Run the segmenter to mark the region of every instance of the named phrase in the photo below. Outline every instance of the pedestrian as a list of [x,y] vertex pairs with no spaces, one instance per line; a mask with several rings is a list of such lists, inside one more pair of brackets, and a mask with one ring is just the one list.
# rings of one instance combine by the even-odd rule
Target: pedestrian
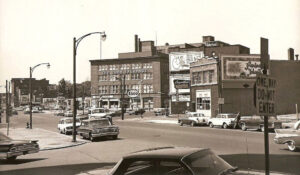
[[236,117],[234,125],[234,129],[238,129],[239,125],[239,122],[241,118],[240,112],[239,111]]

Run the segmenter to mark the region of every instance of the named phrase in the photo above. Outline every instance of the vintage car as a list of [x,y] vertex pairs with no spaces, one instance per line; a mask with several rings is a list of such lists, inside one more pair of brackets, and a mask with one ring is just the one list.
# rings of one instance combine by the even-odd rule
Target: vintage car
[[227,113],[228,114],[224,113],[219,113],[221,114],[217,114],[217,116],[212,118],[209,118],[208,121],[208,125],[212,128],[216,126],[217,126],[221,127],[225,129],[229,128],[233,128],[236,122],[237,118],[239,114]]
[[[72,133],[73,131],[73,118],[67,117],[69,118],[64,118],[60,119],[60,120],[57,127],[59,131],[61,134],[65,134]],[[77,117],[76,119],[76,127],[78,128],[81,124],[80,120]]]
[[64,111],[62,110],[58,110],[56,111],[55,111],[54,115],[57,116],[64,116]]
[[[238,168],[231,165],[224,160],[209,149],[201,148],[175,147],[157,147],[159,148],[154,148],[140,151],[132,153],[123,157],[112,169],[108,169],[108,168],[92,170],[88,172],[82,172],[78,175],[89,175],[93,174],[104,175],[264,175],[266,172],[251,170],[250,169],[244,170],[238,170]],[[283,175],[285,174],[275,172],[278,175]],[[271,171],[271,175],[275,173]]]
[[71,111],[66,111],[64,114],[65,117],[73,117],[73,112]]
[[300,149],[300,121],[297,121],[294,125],[294,127],[293,128],[285,129],[275,129],[275,132],[276,134],[274,138],[274,142],[278,144],[287,144],[289,150],[292,151],[296,151]]
[[[238,124],[240,128],[244,131],[249,130],[247,129],[252,129],[259,130],[263,132],[264,130],[264,120],[263,116],[259,116],[253,115],[255,116],[242,116],[240,120],[239,119],[239,124]],[[278,120],[277,119],[276,117],[272,116],[270,116],[268,120],[268,126],[269,130],[279,129],[282,128],[282,122]]]
[[158,108],[154,109],[154,112],[155,116],[164,115],[169,115],[169,110],[166,108]]
[[13,140],[10,138],[1,133],[0,134],[0,158],[10,160],[8,161],[14,160],[19,156],[28,154],[35,153],[39,152],[39,146],[37,142],[39,141],[35,140]]
[[104,108],[92,108],[88,110],[88,116],[90,119],[93,118],[104,118],[109,115],[108,110]]
[[78,134],[82,136],[82,137],[90,140],[93,141],[97,138],[110,137],[117,140],[119,132],[119,127],[115,125],[114,126],[108,118],[102,118],[100,119],[91,119],[85,120],[81,122],[81,126],[77,129]]
[[199,125],[207,125],[208,123],[208,119],[211,117],[205,117],[203,113],[191,112],[187,112],[184,117],[180,117],[178,120],[178,124],[179,122],[180,126],[183,126],[184,124],[192,126]]

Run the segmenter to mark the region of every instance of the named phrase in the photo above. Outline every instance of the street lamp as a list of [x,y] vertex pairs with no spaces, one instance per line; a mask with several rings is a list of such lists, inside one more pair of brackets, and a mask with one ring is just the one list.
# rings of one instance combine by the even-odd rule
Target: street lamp
[[140,98],[141,112],[141,118],[143,118],[142,112],[143,108],[143,104],[142,95],[141,96],[142,92],[142,84],[143,80],[141,78],[141,81],[140,79],[138,83],[140,86],[139,90],[140,89],[139,95],[140,93]]
[[[104,41],[106,39],[106,35],[104,31],[102,32],[95,32],[89,33],[80,37],[81,38],[76,39],[76,37],[73,38],[73,133],[72,131],[73,140],[71,141],[76,142],[76,112],[77,114],[76,107],[76,59],[77,49],[79,44],[84,38],[93,34],[100,34],[102,40]],[[101,52],[101,48],[100,46],[100,50]],[[101,55],[100,56],[101,58]]]
[[122,113],[121,117],[123,121],[124,119],[124,103],[125,99],[124,101],[125,86],[125,79],[126,77],[124,73],[123,77],[121,74],[120,77],[118,77],[115,79],[120,81],[121,98],[121,115]]
[[35,67],[30,67],[30,74],[29,85],[30,99],[29,97],[30,102],[29,100],[30,110],[30,121],[29,128],[32,129],[32,76],[34,69],[42,65],[46,65],[49,70],[50,66],[50,63],[41,63],[34,66]]

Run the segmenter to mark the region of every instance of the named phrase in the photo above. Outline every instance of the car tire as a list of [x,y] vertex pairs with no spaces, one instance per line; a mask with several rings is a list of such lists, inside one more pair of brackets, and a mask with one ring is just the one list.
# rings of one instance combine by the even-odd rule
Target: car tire
[[180,126],[183,126],[183,122],[181,121],[179,122]]
[[228,125],[225,123],[223,123],[222,128],[224,129],[228,129]]
[[89,133],[89,140],[92,142],[96,139],[92,137],[91,133]]
[[67,133],[65,129],[64,128],[63,132],[66,136],[67,134]]
[[114,135],[113,137],[112,135],[113,140],[116,140],[118,137],[118,135]]
[[7,158],[7,161],[12,161],[16,160],[17,156],[14,156]]
[[242,123],[241,128],[244,132],[245,131],[247,130],[246,124]]
[[290,141],[286,144],[288,144],[288,149],[293,152],[297,151],[297,148],[295,144],[295,141]]
[[264,132],[264,126],[260,126],[260,131],[263,132]]
[[213,123],[209,123],[209,127],[212,128],[214,127]]

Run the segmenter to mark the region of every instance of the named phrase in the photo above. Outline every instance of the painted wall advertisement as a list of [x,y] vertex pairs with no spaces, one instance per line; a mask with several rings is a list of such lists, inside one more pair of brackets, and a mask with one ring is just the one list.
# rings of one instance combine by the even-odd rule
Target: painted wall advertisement
[[172,71],[176,71],[189,70],[190,68],[190,63],[194,62],[204,57],[204,53],[202,52],[173,52],[169,54],[169,61],[170,65],[169,70]]
[[254,79],[256,78],[256,74],[261,72],[260,61],[260,57],[258,56],[251,56],[245,57],[247,56],[241,57],[242,56],[237,57],[231,56],[225,56],[227,57],[223,57],[222,61],[223,73],[223,80],[237,80],[250,79]]

